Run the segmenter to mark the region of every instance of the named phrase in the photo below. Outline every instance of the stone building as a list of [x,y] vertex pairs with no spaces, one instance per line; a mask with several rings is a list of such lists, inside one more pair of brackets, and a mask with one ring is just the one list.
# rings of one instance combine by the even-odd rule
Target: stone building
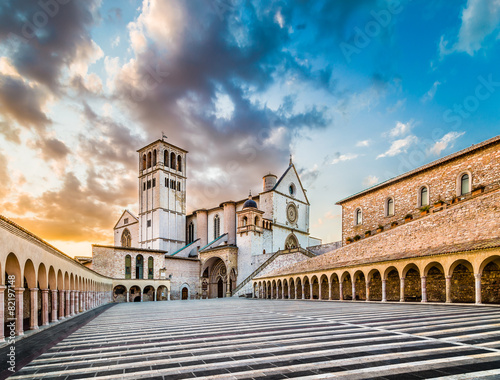
[[341,200],[337,204],[342,206],[342,247],[331,252],[255,277],[253,283],[255,296],[269,298],[301,298],[346,300],[450,302],[500,303],[500,135],[438,160]]
[[[321,240],[310,237],[309,228],[310,204],[292,160],[280,178],[272,174],[263,176],[263,190],[257,195],[235,201],[229,200],[213,207],[202,208],[186,216],[187,164],[187,151],[173,145],[162,139],[147,145],[139,150],[139,212],[137,216],[125,209],[114,227],[114,246],[93,245],[92,268],[99,273],[130,282],[129,286],[120,284],[115,290],[114,298],[118,301],[145,300],[145,280],[170,280],[170,287],[165,298],[179,299],[188,298],[213,298],[252,293],[250,280],[255,275],[315,256],[321,249]],[[147,300],[158,299],[160,290],[148,288]],[[306,249],[313,246],[311,251]]]

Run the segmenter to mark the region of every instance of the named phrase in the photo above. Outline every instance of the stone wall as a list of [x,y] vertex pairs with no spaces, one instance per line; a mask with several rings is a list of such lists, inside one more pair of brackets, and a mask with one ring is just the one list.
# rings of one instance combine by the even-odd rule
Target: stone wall
[[171,299],[174,300],[181,299],[181,290],[184,285],[189,289],[189,295],[191,299],[198,299],[200,294],[200,274],[201,268],[199,259],[184,258],[166,257],[164,262],[167,278],[172,274],[170,281],[171,287]]
[[[379,225],[388,226],[395,221],[401,222],[407,214],[420,215],[418,200],[420,189],[424,186],[428,186],[429,194],[429,204],[432,205],[440,199],[449,202],[457,195],[459,179],[463,173],[469,173],[472,178],[472,189],[482,185],[498,185],[500,181],[500,140],[493,144],[461,155],[447,162],[444,162],[394,182],[389,182],[387,185],[348,200],[339,202],[343,208],[343,244],[347,238],[358,235],[363,236],[367,230],[375,231]],[[385,203],[390,196],[394,199],[394,216],[385,216]],[[362,211],[362,224],[355,226],[355,212],[360,207]]]

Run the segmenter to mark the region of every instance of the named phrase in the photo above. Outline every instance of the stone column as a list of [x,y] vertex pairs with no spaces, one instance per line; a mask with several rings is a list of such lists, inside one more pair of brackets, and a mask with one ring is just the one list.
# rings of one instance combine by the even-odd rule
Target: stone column
[[56,290],[51,290],[52,304],[51,318],[51,322],[57,322],[58,318],[57,319],[58,303],[58,296],[58,291]]
[[305,299],[305,290],[304,292],[305,288],[303,281],[301,284],[302,295],[302,299]]
[[70,290],[66,290],[65,293],[66,299],[65,312],[65,316],[68,317],[71,315],[71,292]]
[[311,280],[310,285],[310,299],[312,300],[314,299],[313,294],[313,284]]
[[169,301],[171,300],[170,296],[171,297],[170,289],[168,287],[167,289],[167,301]]
[[73,290],[71,292],[71,314],[73,317],[76,313],[76,292],[77,291]]
[[402,277],[400,279],[400,302],[405,302],[405,279],[406,278]]
[[426,281],[426,276],[421,276],[421,288],[422,298],[421,302],[427,302],[427,298]]
[[356,291],[355,282],[353,278],[351,282],[352,284],[352,301],[355,301],[356,299]]
[[341,281],[339,281],[339,300],[344,300],[343,297],[343,282]]
[[38,322],[38,288],[30,288],[30,305],[31,303],[30,312],[30,330],[35,330],[39,329]]
[[49,289],[42,289],[42,326],[50,325],[49,324],[49,315],[48,311],[49,307]]
[[366,284],[366,300],[367,302],[370,301],[370,282],[367,281]]
[[15,325],[16,335],[19,336],[24,335],[23,324],[23,294],[25,289],[23,288],[14,288],[15,292],[15,300],[16,308],[15,312],[16,318],[16,327]]
[[481,274],[479,273],[477,274],[475,274],[475,302],[476,304],[480,304],[482,303],[481,294]]
[[0,286],[0,342],[4,342],[4,331],[5,315],[5,311],[4,296],[5,298],[4,292],[6,288],[5,286],[1,285]]
[[451,303],[451,278],[453,277],[449,276],[447,276],[445,277],[446,281],[446,303]]
[[386,291],[386,281],[387,281],[386,279],[382,279],[382,302],[387,302]]
[[329,292],[328,300],[332,300],[332,286],[331,282],[328,282],[328,286]]
[[64,290],[60,290],[58,291],[59,295],[59,301],[58,306],[59,304],[59,310],[58,319],[61,320],[65,318],[65,292]]
[[129,302],[129,291],[126,291],[126,302]]
[[143,293],[141,289],[140,294],[140,302],[143,302]]
[[157,290],[155,290],[154,293],[154,300],[156,303],[157,299]]
[[289,301],[291,298],[291,289],[290,284],[288,284],[287,294],[288,296]]
[[319,287],[318,291],[319,289],[318,296],[319,300],[323,299],[322,298],[322,283],[323,282],[319,283]]

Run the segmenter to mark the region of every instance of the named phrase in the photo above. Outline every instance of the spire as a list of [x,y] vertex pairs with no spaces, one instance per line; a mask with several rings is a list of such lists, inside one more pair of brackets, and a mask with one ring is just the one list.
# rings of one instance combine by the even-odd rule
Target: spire
[[247,198],[252,199],[251,188],[249,191],[249,197]]
[[292,159],[292,154],[290,154],[290,160],[289,165],[291,166],[293,164]]

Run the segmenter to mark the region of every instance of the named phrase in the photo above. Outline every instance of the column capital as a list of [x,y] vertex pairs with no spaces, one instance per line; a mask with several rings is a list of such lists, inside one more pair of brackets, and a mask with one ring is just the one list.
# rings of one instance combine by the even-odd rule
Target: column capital
[[49,292],[49,289],[41,289],[42,292]]
[[452,276],[445,276],[446,281],[447,280],[451,280]]
[[477,279],[481,279],[482,275],[481,273],[476,273],[478,274],[474,274],[474,277]]
[[40,289],[38,288],[29,288],[30,291],[37,291]]
[[22,292],[26,289],[24,287],[20,287],[19,288],[15,288],[13,289],[17,292]]
[[425,280],[427,277],[428,276],[421,276],[421,279]]
[[0,291],[3,290],[5,290],[7,287],[3,285],[0,285]]

